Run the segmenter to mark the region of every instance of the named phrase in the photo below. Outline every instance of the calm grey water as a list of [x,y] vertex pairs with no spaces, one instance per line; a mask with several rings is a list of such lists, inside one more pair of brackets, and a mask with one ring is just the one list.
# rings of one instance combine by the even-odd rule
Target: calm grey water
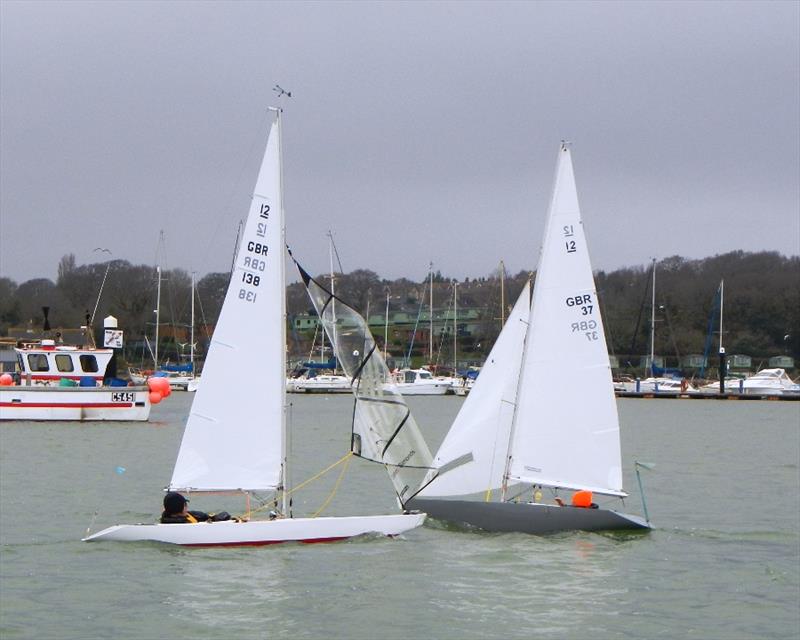
[[[642,512],[633,472],[634,459],[657,463],[644,479],[651,517],[658,528],[648,535],[621,536],[575,533],[546,537],[454,531],[427,525],[399,539],[374,539],[332,544],[230,549],[182,549],[152,544],[80,543],[97,510],[93,531],[114,523],[153,520],[159,511],[162,487],[168,482],[191,396],[175,394],[154,409],[149,424],[3,423],[0,428],[0,638],[187,638],[191,637],[322,638],[796,638],[800,635],[800,403],[651,400],[622,400],[623,452],[629,511]],[[291,398],[295,484],[317,472],[346,453],[351,405],[349,397],[299,396]],[[326,515],[389,513],[396,509],[389,480],[378,466],[354,459]],[[412,409],[435,449],[458,409],[460,398],[411,398]],[[295,499],[295,515],[311,514],[323,503],[336,481],[338,468]],[[193,499],[192,507],[240,509],[217,498]]]

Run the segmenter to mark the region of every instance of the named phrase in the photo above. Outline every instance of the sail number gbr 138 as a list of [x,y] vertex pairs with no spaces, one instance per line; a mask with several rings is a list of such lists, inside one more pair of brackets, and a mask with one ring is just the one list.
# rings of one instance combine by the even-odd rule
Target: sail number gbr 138
[[[247,302],[255,302],[258,293],[250,287],[257,288],[261,282],[261,274],[266,270],[266,259],[269,249],[267,243],[256,240],[248,240],[245,246],[246,252],[243,261],[243,271],[241,280],[244,285],[249,286],[239,288],[238,297]],[[266,238],[267,226],[266,222],[269,218],[270,204],[262,203],[258,214],[260,219],[256,225],[256,237],[261,238]]]
[[573,296],[567,297],[565,301],[566,306],[572,309],[579,311],[582,318],[579,320],[571,323],[571,333],[583,333],[589,341],[599,340],[599,335],[597,330],[598,326],[597,322],[591,318],[595,306],[591,294],[580,294]]

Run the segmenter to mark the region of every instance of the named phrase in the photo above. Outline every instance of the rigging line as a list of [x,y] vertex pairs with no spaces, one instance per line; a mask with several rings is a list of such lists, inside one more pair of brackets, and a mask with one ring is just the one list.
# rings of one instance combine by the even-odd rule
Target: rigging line
[[312,518],[316,518],[330,503],[336,494],[340,485],[349,466],[350,461],[350,457],[348,456],[337,479],[335,484],[331,493],[326,500],[320,507],[312,516]]
[[[333,463],[326,468],[310,478],[286,491],[285,492],[287,496],[294,494],[297,491],[303,488],[312,482],[318,479],[337,466],[345,461],[354,454],[350,451],[337,461]],[[252,512],[257,512],[262,511],[270,506],[269,504],[264,504],[253,509]]]
[[331,242],[336,259],[339,267],[339,272],[344,276],[344,272],[338,251],[338,250],[333,239],[333,232],[329,229],[327,234]]
[[286,492],[288,496],[316,480],[340,464],[344,462],[354,454],[350,451],[337,461],[315,475],[294,487],[290,490]]
[[419,324],[421,313],[422,308],[424,304],[424,292],[420,299],[420,305],[415,323],[414,328],[406,357],[405,358],[405,365],[410,368],[411,366],[411,355],[413,348],[417,331]]
[[[629,352],[629,356],[633,356],[635,353],[637,340],[643,313],[647,298],[647,295],[650,289],[650,285],[651,279],[649,275],[650,271],[649,269],[645,279],[645,285],[634,331],[632,336],[632,340]],[[655,262],[652,268],[655,269]]]
[[435,469],[434,467],[426,466],[404,464],[402,465],[395,463],[378,460],[357,453],[353,453],[353,455],[367,462],[378,464],[384,467],[396,468],[400,469],[425,470],[430,471]]

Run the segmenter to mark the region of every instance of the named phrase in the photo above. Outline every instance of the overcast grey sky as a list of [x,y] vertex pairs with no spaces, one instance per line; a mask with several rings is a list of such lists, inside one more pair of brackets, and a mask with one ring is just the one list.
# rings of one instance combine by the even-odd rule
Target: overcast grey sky
[[155,264],[159,230],[164,229],[168,254],[162,266],[204,273],[229,269],[238,222],[245,214],[265,143],[268,105],[276,103],[275,82],[294,94],[284,105],[285,196],[288,242],[312,273],[328,270],[327,230],[332,229],[345,271],[368,267],[383,277],[423,279],[430,261],[448,277],[485,276],[503,259],[511,272],[535,267],[560,139],[569,139],[594,268],[611,269],[677,254],[697,258],[737,249],[800,254],[800,2],[436,2],[379,3],[143,2],[8,2],[0,2],[0,274],[20,282],[36,277],[56,278],[59,258],[73,252],[79,264],[102,260],[92,249],[101,246],[134,263]]

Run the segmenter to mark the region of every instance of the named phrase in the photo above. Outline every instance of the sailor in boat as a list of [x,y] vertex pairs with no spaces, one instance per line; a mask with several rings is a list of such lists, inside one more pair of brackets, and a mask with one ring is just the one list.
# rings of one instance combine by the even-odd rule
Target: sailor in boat
[[161,516],[160,522],[163,524],[172,524],[227,521],[231,519],[231,515],[224,511],[216,514],[210,514],[200,511],[193,510],[189,511],[187,506],[190,500],[178,492],[170,492],[166,494],[163,503],[164,509]]

